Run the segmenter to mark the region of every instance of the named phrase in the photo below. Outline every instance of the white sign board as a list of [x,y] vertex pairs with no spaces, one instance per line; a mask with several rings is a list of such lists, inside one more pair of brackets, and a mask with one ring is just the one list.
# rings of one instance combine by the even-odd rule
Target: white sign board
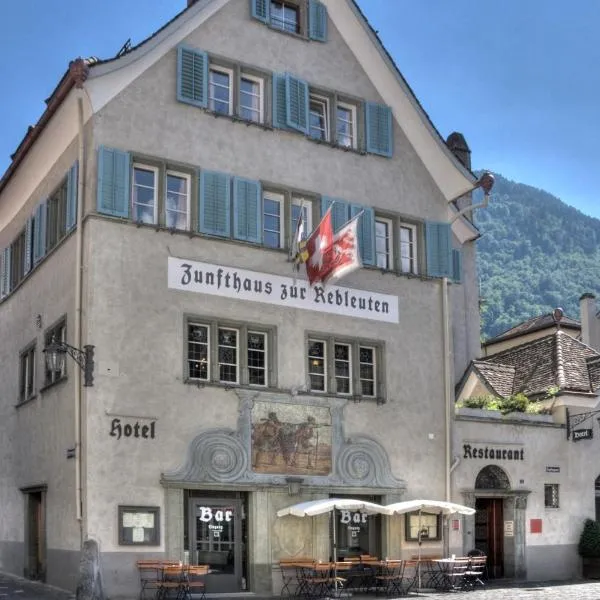
[[168,262],[168,288],[174,289],[289,307],[393,323],[399,323],[398,297],[396,296],[330,285],[324,287],[317,285],[311,288],[306,280],[297,279],[224,266],[169,257]]
[[513,537],[514,535],[514,521],[504,521],[504,536],[509,537]]

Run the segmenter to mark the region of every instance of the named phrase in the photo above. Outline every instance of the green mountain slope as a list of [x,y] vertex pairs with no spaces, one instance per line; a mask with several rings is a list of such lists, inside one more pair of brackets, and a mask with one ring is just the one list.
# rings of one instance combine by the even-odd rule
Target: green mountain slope
[[[571,317],[579,319],[579,297],[585,292],[591,292],[600,297],[600,220],[586,215],[543,190],[508,180],[495,173],[496,180],[488,208],[475,211],[475,221],[482,234],[478,243],[478,262],[481,290],[482,334],[484,338],[492,337],[529,318],[546,313],[559,306]],[[475,204],[481,198],[474,198]]]

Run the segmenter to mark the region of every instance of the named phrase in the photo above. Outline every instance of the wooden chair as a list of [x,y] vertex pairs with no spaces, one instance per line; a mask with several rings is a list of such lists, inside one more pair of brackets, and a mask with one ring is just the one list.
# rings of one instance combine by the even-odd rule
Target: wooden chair
[[183,600],[192,600],[192,593],[196,594],[200,593],[201,600],[205,600],[206,596],[205,595],[206,591],[205,578],[209,571],[209,565],[198,565],[187,567],[187,571],[184,582],[184,587],[182,597]]
[[137,560],[136,563],[140,579],[140,589],[139,600],[146,600],[149,598],[154,598],[157,593],[160,581],[162,577],[162,561],[155,559]]
[[162,569],[162,577],[158,584],[158,588],[156,596],[157,600],[167,600],[174,597],[177,600],[181,600],[185,593],[186,573],[189,565],[169,564],[163,564]]
[[470,558],[470,562],[464,576],[464,588],[472,590],[479,585],[485,586],[483,579],[487,564],[487,556],[474,556]]
[[395,594],[403,595],[404,591],[402,587],[402,583],[404,574],[405,562],[401,560],[387,560],[381,562],[379,566],[378,572],[375,576],[376,586],[376,595],[378,595],[380,590],[384,592],[387,598]]

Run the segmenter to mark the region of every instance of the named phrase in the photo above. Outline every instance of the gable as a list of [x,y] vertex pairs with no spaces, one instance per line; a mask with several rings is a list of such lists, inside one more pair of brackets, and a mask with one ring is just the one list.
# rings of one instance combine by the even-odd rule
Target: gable
[[[94,67],[86,84],[95,112],[168,52],[184,41],[193,43],[202,49],[207,48],[228,58],[256,64],[260,61],[264,67],[274,70],[294,70],[295,75],[315,81],[345,93],[359,94],[366,100],[379,101],[390,106],[399,129],[408,142],[405,150],[408,158],[415,156],[427,171],[437,190],[446,200],[464,193],[473,185],[474,177],[461,166],[445,145],[360,14],[350,1],[325,1],[330,16],[327,43],[307,43],[284,34],[277,35],[249,16],[249,1],[200,0],[166,28],[130,53],[118,59]],[[209,24],[198,39],[199,27],[205,23]],[[300,53],[293,50],[296,44],[303,49]]]

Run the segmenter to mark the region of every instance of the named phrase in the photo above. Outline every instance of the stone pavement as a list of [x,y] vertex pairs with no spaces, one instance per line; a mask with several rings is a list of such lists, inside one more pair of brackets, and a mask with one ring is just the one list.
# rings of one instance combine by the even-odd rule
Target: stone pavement
[[31,581],[11,575],[0,573],[0,600],[35,600],[39,599],[48,600],[73,600],[76,596],[73,594],[48,585]]
[[[600,581],[594,582],[589,581],[573,582],[539,582],[533,583],[513,582],[504,580],[474,591],[444,593],[423,591],[418,594],[411,592],[408,597],[413,600],[569,600],[600,600]],[[74,594],[43,584],[26,580],[15,576],[0,573],[0,600],[75,600]],[[374,600],[376,596],[363,596],[353,595],[352,600]],[[242,600],[244,596],[237,595],[235,600]],[[253,595],[249,595],[245,598],[253,599]]]

